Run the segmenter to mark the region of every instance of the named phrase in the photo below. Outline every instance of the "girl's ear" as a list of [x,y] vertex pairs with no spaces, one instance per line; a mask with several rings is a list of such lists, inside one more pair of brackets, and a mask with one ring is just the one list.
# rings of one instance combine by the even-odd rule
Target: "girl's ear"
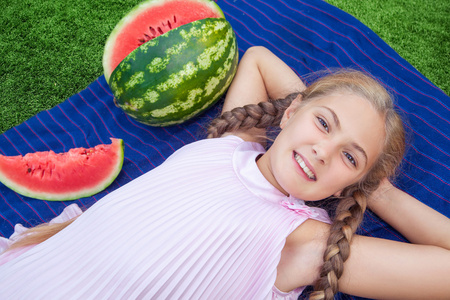
[[297,98],[293,100],[290,105],[285,111],[281,120],[280,124],[280,128],[283,129],[287,123],[288,121],[297,110],[300,105],[301,98]]

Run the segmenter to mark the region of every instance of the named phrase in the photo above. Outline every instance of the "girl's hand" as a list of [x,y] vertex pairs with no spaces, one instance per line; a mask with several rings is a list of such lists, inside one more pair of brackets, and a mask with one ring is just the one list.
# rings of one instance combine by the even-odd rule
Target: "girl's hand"
[[367,204],[370,209],[372,209],[372,206],[379,206],[383,204],[379,202],[384,201],[389,198],[389,192],[392,192],[392,190],[398,190],[397,188],[393,186],[387,178],[385,178],[380,184],[378,188],[369,196]]

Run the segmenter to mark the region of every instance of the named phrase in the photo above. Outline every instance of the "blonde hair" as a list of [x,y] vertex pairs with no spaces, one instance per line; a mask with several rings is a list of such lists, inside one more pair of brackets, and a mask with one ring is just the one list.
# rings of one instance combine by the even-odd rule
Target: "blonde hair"
[[373,165],[362,180],[344,189],[338,203],[324,255],[324,262],[320,272],[320,277],[316,282],[314,286],[315,291],[310,295],[310,299],[333,299],[338,290],[338,280],[342,275],[345,261],[349,258],[351,240],[362,220],[367,204],[367,198],[379,185],[384,178],[394,176],[396,171],[402,160],[405,149],[405,133],[401,118],[394,109],[392,97],[379,81],[368,74],[350,69],[343,69],[319,78],[302,92],[289,95],[287,98],[236,108],[214,120],[208,129],[208,137],[217,137],[225,133],[254,127],[261,128],[266,128],[270,126],[278,126],[285,110],[296,97],[300,94],[302,99],[301,106],[318,98],[340,92],[356,94],[370,102],[373,107],[385,120],[385,138],[382,151]]
[[69,220],[61,223],[45,223],[32,228],[28,229],[19,236],[18,240],[13,243],[5,252],[15,249],[28,246],[36,245],[46,240],[62,230],[68,226],[74,221],[76,220],[76,216],[75,218]]

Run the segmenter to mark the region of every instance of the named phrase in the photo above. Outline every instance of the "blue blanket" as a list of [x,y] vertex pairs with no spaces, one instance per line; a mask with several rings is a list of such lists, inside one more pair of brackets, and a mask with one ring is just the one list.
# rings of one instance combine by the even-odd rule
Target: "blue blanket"
[[[340,67],[351,67],[366,70],[379,78],[392,89],[399,110],[403,115],[410,134],[410,145],[397,181],[398,185],[412,195],[445,215],[450,216],[450,98],[421,74],[368,28],[350,15],[320,0],[297,1],[275,0],[217,0],[236,33],[240,56],[252,45],[262,45],[270,49],[294,69],[300,76],[322,69]],[[75,147],[91,147],[101,143],[110,143],[110,137],[122,138],[125,144],[125,158],[122,171],[116,180],[104,191],[91,197],[75,200],[81,207],[86,208],[110,192],[160,164],[178,148],[205,136],[205,126],[220,110],[220,103],[203,115],[183,125],[164,128],[153,128],[134,121],[114,105],[111,92],[102,75],[86,88],[52,109],[40,113],[0,136],[0,153],[4,155],[16,155],[31,152],[52,150],[56,152],[64,152]],[[47,202],[20,196],[0,183],[0,236],[10,236],[16,223],[31,226],[47,221],[59,214],[65,207],[74,202]],[[406,241],[401,235],[369,211],[359,232],[366,235]]]

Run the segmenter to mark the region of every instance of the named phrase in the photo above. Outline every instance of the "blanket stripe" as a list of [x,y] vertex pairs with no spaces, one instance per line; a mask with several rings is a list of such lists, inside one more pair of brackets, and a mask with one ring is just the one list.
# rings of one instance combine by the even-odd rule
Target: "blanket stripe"
[[[250,46],[261,45],[270,49],[288,64],[300,77],[310,80],[305,76],[318,70],[348,67],[369,71],[387,85],[395,97],[398,110],[403,115],[409,134],[410,145],[398,178],[397,185],[425,203],[444,214],[450,217],[450,98],[402,58],[372,31],[350,15],[321,0],[274,0],[270,1],[256,0],[216,0],[235,30],[241,56]],[[94,196],[73,201],[83,208],[87,208],[106,194],[162,163],[169,155],[182,146],[205,136],[205,126],[220,110],[220,103],[203,115],[182,125],[160,128],[153,128],[135,121],[114,105],[112,93],[102,75],[86,88],[50,110],[43,111],[21,124],[0,135],[0,153],[4,155],[16,155],[31,152],[52,150],[56,152],[64,152],[75,147],[91,147],[101,143],[109,143],[109,137],[123,138],[125,145],[125,158],[122,172],[106,190]],[[16,223],[32,226],[47,221],[60,213],[70,202],[53,202],[41,201],[21,196],[0,184],[0,236],[10,236]],[[368,212],[360,232],[367,235],[405,241],[404,237],[372,213]]]

